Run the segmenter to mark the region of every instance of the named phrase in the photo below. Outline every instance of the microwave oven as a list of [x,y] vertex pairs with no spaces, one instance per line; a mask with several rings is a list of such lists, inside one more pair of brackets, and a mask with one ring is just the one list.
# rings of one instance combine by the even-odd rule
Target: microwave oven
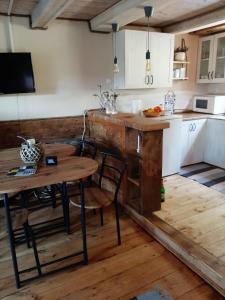
[[198,112],[212,114],[224,114],[225,112],[225,95],[206,95],[204,96],[195,96],[193,102],[193,111]]

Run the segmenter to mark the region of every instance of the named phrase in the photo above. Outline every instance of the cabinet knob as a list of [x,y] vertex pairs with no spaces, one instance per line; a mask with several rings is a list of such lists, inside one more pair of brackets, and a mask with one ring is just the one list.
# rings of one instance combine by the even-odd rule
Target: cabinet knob
[[213,81],[214,77],[214,71],[212,71],[211,74],[211,78]]

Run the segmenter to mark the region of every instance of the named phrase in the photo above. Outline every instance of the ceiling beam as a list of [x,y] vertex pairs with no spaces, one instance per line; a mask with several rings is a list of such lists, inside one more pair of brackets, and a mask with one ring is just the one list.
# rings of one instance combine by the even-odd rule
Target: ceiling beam
[[34,28],[47,28],[47,26],[59,16],[74,0],[40,0],[33,10],[31,17],[31,27]]
[[7,13],[9,17],[11,14],[12,9],[14,1],[15,0],[9,0],[9,3]]
[[91,29],[94,31],[104,31],[108,32],[111,31],[111,23],[117,23],[121,27],[133,22],[144,17],[145,16],[144,11],[144,6],[149,5],[154,7],[154,10],[158,10],[165,9],[169,4],[177,0],[122,0],[117,3],[102,13],[92,19],[90,22]]
[[195,31],[200,30],[214,26],[220,25],[225,23],[225,7],[224,7],[211,12],[207,13],[203,15],[197,16],[193,18],[164,27],[162,29],[163,32],[178,34],[181,34]]

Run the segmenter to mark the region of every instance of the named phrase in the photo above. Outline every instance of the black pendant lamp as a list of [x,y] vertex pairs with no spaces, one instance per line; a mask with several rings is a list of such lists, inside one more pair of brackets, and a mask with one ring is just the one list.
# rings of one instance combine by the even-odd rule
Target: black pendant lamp
[[150,49],[150,18],[153,14],[153,12],[154,8],[151,6],[145,6],[144,8],[145,16],[148,20],[148,26],[147,43],[147,48],[145,56],[146,60],[146,65],[145,70],[146,68],[146,73],[150,73],[151,67],[150,60],[150,56],[151,58],[149,47]]
[[119,72],[118,61],[116,54],[116,37],[118,29],[118,25],[117,23],[113,23],[112,26],[113,35],[114,43],[114,54],[115,54],[113,62],[113,71],[114,73],[118,73]]

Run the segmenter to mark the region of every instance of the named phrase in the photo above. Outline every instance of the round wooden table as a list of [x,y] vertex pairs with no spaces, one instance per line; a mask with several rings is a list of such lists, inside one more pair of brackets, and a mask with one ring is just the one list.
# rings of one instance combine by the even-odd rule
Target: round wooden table
[[[73,145],[65,144],[42,144],[42,146],[44,150],[44,156],[57,156],[59,159],[63,157],[74,155],[75,151],[75,147]],[[12,148],[8,149],[0,150],[0,163],[4,161],[11,161],[18,160],[18,162],[22,163],[21,159],[20,158],[20,153],[19,155],[20,148]]]
[[[80,180],[80,194],[82,206],[81,209],[81,224],[82,228],[83,250],[79,254],[83,253],[85,265],[88,261],[86,238],[85,208],[85,204],[82,179],[86,178],[96,172],[98,165],[96,161],[89,158],[83,157],[71,156],[74,152],[74,147],[70,145],[45,144],[45,155],[56,155],[60,158],[56,166],[47,166],[43,163],[40,164],[35,175],[21,177],[19,176],[8,176],[7,173],[10,169],[21,165],[22,163],[18,155],[19,148],[9,149],[0,151],[0,194],[4,194],[4,200],[5,212],[9,237],[10,246],[13,264],[16,282],[16,286],[20,287],[21,282],[20,280],[16,254],[14,234],[12,227],[12,223],[9,204],[8,194],[38,188],[40,187],[62,183],[63,214],[66,221],[65,226],[69,234],[69,199],[67,195],[66,182]],[[69,257],[65,257],[61,259],[66,259]],[[25,270],[29,271],[30,269]]]

